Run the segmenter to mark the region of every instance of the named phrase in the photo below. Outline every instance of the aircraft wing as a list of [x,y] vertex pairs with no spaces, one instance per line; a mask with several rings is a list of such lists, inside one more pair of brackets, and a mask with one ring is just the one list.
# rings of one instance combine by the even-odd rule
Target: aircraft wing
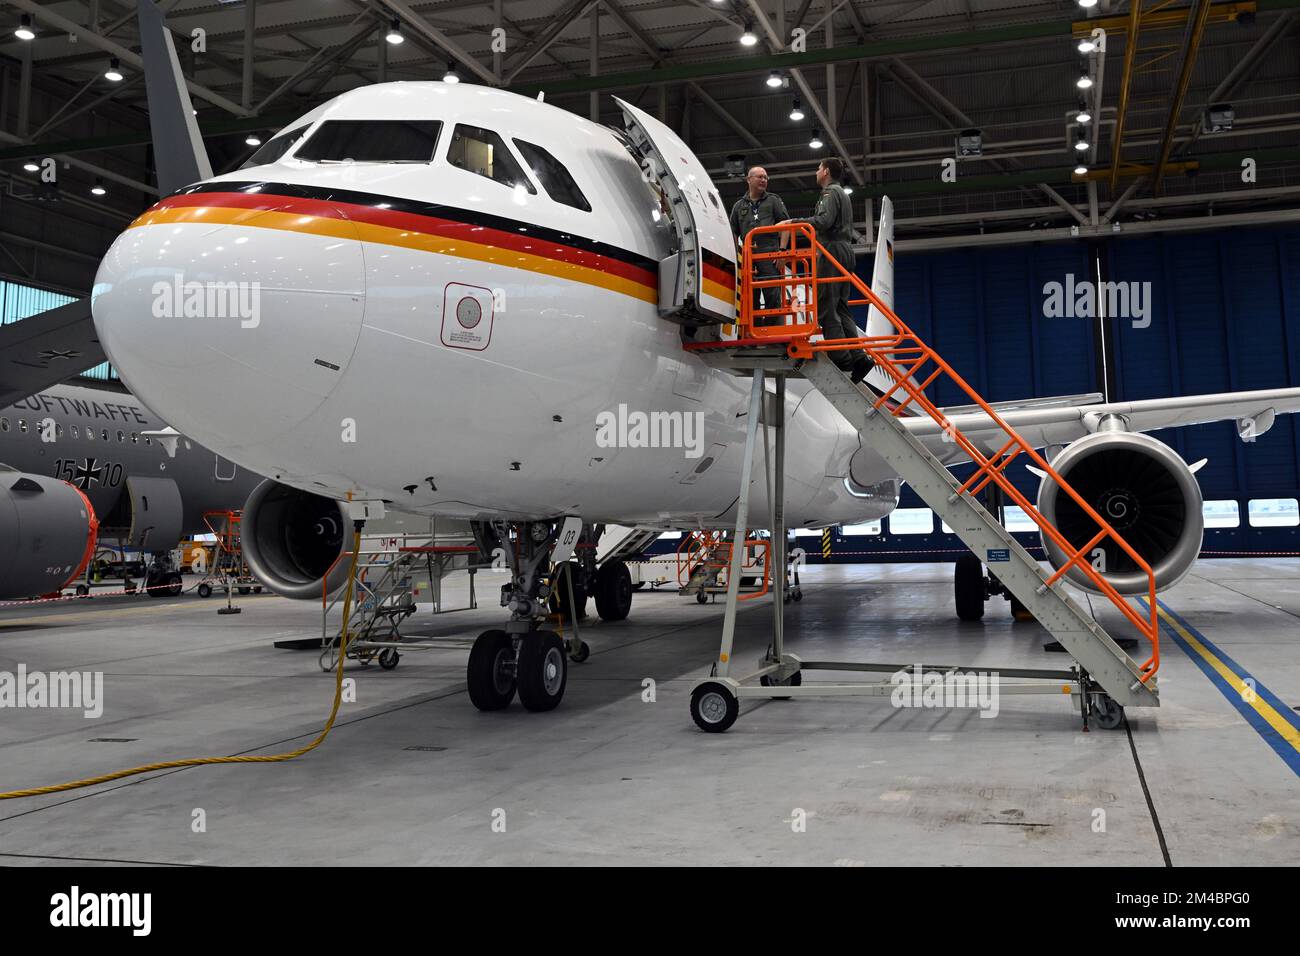
[[91,318],[91,303],[88,297],[0,327],[0,407],[4,407],[106,361]]
[[[1015,403],[1002,403],[996,408],[1000,416],[1035,448],[1067,444],[1095,431],[1100,420],[1112,414],[1124,418],[1130,431],[1141,432],[1226,420],[1237,420],[1240,433],[1248,422],[1256,437],[1271,428],[1275,415],[1300,412],[1300,387],[1163,398],[1126,402],[1010,407]],[[951,410],[950,419],[958,430],[992,452],[1003,444],[1002,432],[983,411]],[[967,460],[952,443],[943,441],[942,428],[928,417],[905,418],[906,427],[947,465]]]

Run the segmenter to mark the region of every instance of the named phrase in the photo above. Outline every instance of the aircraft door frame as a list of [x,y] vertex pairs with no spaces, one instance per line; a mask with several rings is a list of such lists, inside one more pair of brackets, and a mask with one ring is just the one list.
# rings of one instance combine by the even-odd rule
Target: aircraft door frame
[[678,250],[659,263],[659,311],[661,316],[682,323],[734,323],[736,316],[736,244],[727,215],[711,177],[689,147],[666,125],[624,100],[613,97],[623,113],[626,134],[670,203],[670,216],[677,234]]

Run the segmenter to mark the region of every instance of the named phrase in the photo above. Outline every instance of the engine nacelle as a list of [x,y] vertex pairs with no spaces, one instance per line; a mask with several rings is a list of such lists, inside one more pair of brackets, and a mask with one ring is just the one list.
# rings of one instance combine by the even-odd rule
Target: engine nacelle
[[280,595],[301,599],[319,598],[323,590],[330,593],[345,582],[349,562],[337,560],[346,548],[347,526],[342,510],[335,500],[296,489],[268,479],[254,488],[243,510],[241,533],[244,558],[252,572],[268,587]]
[[62,480],[9,470],[0,470],[0,599],[23,599],[59,591],[79,575],[93,552],[98,530],[98,522],[91,504],[81,491]]
[[[1119,431],[1106,431],[1093,434],[1068,445],[1051,463],[1054,470],[1149,564],[1155,575],[1157,589],[1162,590],[1176,584],[1192,568],[1201,548],[1203,532],[1202,494],[1197,481],[1187,464],[1173,449],[1148,435]],[[1087,544],[1101,529],[1068,494],[1061,491],[1054,480],[1044,479],[1039,489],[1038,508],[1075,548]],[[1127,553],[1109,536],[1098,545],[1104,552],[1103,577],[1123,595],[1148,594],[1148,578]],[[1044,535],[1042,539],[1050,563],[1058,569],[1067,561],[1062,551]],[[1090,591],[1097,590],[1086,574],[1075,566],[1066,574],[1071,583]]]

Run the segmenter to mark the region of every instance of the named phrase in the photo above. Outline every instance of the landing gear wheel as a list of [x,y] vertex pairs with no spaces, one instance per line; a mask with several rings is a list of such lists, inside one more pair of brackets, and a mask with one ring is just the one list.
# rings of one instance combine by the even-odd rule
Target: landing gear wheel
[[161,590],[156,592],[169,597],[175,597],[180,595],[183,590],[183,578],[179,572],[171,572],[163,577],[161,582],[163,586]]
[[957,559],[954,572],[954,591],[957,616],[964,621],[978,621],[983,618],[986,598],[986,588],[982,563],[978,557],[972,553],[964,553]]
[[514,669],[515,652],[513,642],[508,634],[501,630],[488,630],[479,635],[470,652],[467,668],[467,685],[470,698],[475,707],[483,711],[499,710],[508,706],[517,691]]
[[595,594],[597,610],[602,620],[609,622],[623,620],[627,618],[631,608],[633,591],[630,572],[622,559],[603,564],[597,573]]
[[554,709],[562,700],[567,683],[567,660],[562,639],[553,631],[538,631],[524,637],[520,643],[516,673],[520,701],[528,711],[548,711]]
[[395,648],[384,648],[377,658],[382,669],[387,670],[392,670],[397,667],[400,660],[400,654]]
[[[763,675],[760,679],[761,686],[786,686],[797,687],[802,685],[802,676],[800,671],[797,671],[787,679],[783,681],[776,678],[770,675]],[[773,700],[789,701],[790,697],[772,697]]]
[[570,653],[570,659],[575,663],[583,663],[589,658],[590,652],[590,646],[584,641],[580,641],[578,647]]
[[1112,730],[1120,727],[1124,719],[1124,708],[1108,695],[1104,693],[1099,693],[1093,696],[1093,719],[1097,725],[1103,729]]
[[1019,622],[1030,622],[1035,620],[1033,615],[1014,595],[1010,595],[1010,602],[1011,610],[1014,621]]
[[722,733],[729,729],[738,717],[739,711],[739,700],[725,685],[715,682],[707,682],[697,687],[692,693],[690,705],[691,716],[695,723],[701,730],[711,733]]
[[144,587],[147,594],[153,598],[159,598],[165,596],[165,591],[167,588],[167,580],[166,576],[151,576],[146,579]]
[[200,584],[197,589],[197,593],[200,598],[207,598],[211,596],[213,590],[210,584],[205,582]]

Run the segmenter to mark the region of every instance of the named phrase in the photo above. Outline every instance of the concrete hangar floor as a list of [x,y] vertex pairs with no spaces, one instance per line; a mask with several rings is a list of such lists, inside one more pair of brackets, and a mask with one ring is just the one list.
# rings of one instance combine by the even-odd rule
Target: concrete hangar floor
[[[477,712],[465,695],[465,661],[473,635],[500,622],[500,608],[436,615],[424,608],[404,631],[448,638],[439,650],[406,654],[395,671],[349,665],[357,693],[320,749],[289,763],[176,769],[72,792],[0,804],[0,864],[608,864],[641,863],[1028,865],[1294,864],[1300,845],[1300,586],[1296,559],[1206,560],[1162,600],[1167,607],[1159,709],[1130,712],[1130,729],[1083,731],[1067,696],[1003,697],[995,720],[971,710],[895,709],[886,698],[743,702],[739,722],[723,736],[698,732],[688,714],[688,691],[716,652],[722,609],[669,593],[638,592],[629,621],[588,626],[591,659],[572,668],[565,702],[550,713]],[[316,653],[273,649],[272,641],[319,635],[320,608],[267,595],[240,596],[241,615],[216,616],[216,601],[186,597],[157,601],[135,598],[0,609],[0,670],[103,671],[104,711],[97,720],[69,710],[10,710],[0,724],[0,790],[51,784],[154,761],[191,756],[282,752],[317,735],[331,703],[334,679],[317,668]],[[806,657],[1058,667],[1037,624],[1014,624],[1004,601],[994,600],[980,625],[960,624],[953,615],[950,565],[813,566],[804,570],[804,600],[787,608],[787,648]],[[755,659],[764,646],[770,614],[761,600],[740,615],[738,655]],[[1256,707],[1231,688],[1232,674],[1257,680]],[[448,589],[447,606],[464,605],[463,581]],[[494,593],[486,573],[478,594]]]

